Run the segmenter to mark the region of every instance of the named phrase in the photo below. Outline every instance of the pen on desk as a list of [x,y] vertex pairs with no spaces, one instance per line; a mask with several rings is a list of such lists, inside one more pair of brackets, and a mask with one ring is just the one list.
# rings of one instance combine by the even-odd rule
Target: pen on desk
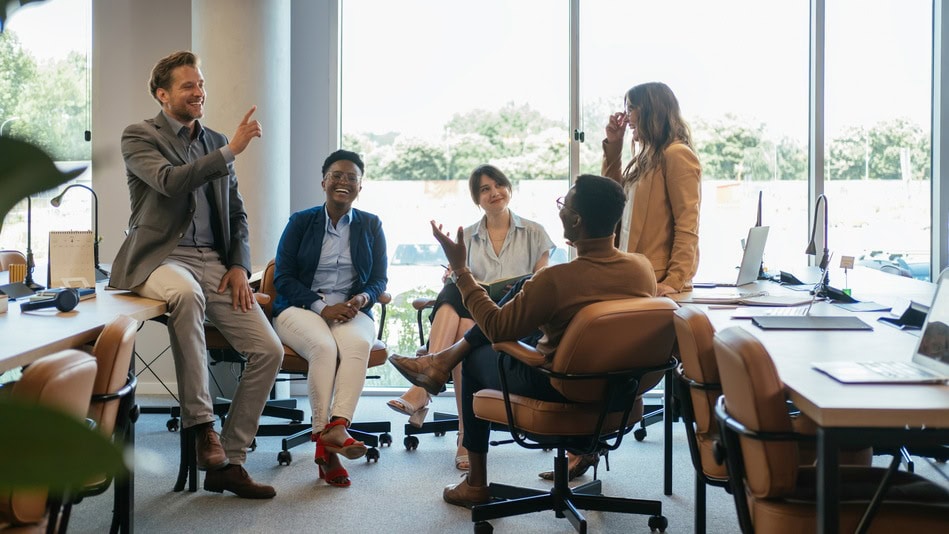
[[708,309],[712,310],[727,309],[736,309],[740,306],[736,305],[710,305],[709,304]]

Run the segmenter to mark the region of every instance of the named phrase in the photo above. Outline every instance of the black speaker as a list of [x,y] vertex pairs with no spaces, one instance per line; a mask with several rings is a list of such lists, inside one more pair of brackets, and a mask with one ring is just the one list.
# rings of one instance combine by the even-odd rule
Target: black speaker
[[48,308],[55,307],[62,312],[67,312],[73,310],[80,300],[78,291],[73,288],[67,288],[62,291],[57,293],[55,297],[49,299],[37,301],[25,302],[20,305],[20,311],[30,311]]

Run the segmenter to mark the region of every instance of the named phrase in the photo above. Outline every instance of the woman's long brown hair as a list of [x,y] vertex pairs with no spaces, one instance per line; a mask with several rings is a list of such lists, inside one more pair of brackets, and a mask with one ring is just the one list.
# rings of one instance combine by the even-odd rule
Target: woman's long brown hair
[[626,93],[626,106],[638,110],[638,123],[636,127],[641,146],[640,150],[635,153],[623,173],[623,185],[628,186],[634,183],[647,173],[663,165],[663,151],[670,145],[676,142],[683,143],[693,149],[690,128],[681,116],[679,104],[672,90],[662,82],[651,82],[635,86]]

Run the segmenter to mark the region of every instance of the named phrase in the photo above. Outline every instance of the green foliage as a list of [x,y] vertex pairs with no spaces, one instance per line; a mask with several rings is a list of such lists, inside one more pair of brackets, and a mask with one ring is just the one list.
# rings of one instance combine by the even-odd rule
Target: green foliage
[[873,179],[895,180],[902,179],[905,170],[908,179],[919,180],[928,180],[931,174],[930,141],[919,126],[911,123],[905,119],[899,118],[874,124],[871,128],[853,127],[845,130],[844,134],[830,141],[827,157],[826,173],[829,178],[835,180],[850,180]]
[[399,137],[389,151],[389,158],[384,157],[380,175],[385,179],[400,180],[437,180],[448,179],[446,172],[447,167],[444,148],[427,141],[419,139]]
[[29,140],[49,153],[55,160],[62,161],[91,160],[91,144],[84,139],[84,133],[88,126],[89,97],[86,93],[86,57],[72,51],[66,59],[45,64],[41,70],[42,75],[31,80],[26,88],[30,97],[22,99],[18,108],[17,137]]
[[14,32],[0,33],[0,123],[11,117],[19,117],[7,125],[2,134],[25,140],[40,147],[56,160],[91,160],[91,147],[84,137],[84,133],[89,127],[89,96],[87,92],[88,71],[85,57],[73,51],[65,59],[38,64],[21,46]]
[[721,118],[712,121],[698,120],[693,130],[696,151],[702,164],[704,177],[719,180],[770,179],[774,173],[767,173],[768,167],[765,157],[766,153],[762,141],[764,129],[764,124],[750,125],[733,114],[727,114]]
[[[11,32],[0,33],[0,123],[11,117],[17,116],[17,110],[22,96],[27,94],[26,89],[28,84],[36,75],[36,63],[23,49],[17,36]],[[1,134],[10,132],[12,128],[16,126],[15,122],[11,122]]]
[[103,473],[118,474],[126,471],[121,451],[99,432],[92,430],[83,422],[58,410],[9,398],[0,398],[0,426],[6,429],[17,428],[17,432],[6,432],[0,444],[0,490],[19,488],[44,487],[54,490],[64,490],[83,486],[86,482]]

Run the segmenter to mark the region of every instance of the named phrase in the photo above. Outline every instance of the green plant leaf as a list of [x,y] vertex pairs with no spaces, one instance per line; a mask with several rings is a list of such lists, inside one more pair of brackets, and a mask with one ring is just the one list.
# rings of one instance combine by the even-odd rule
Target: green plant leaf
[[29,143],[8,137],[0,137],[0,227],[8,211],[26,196],[51,189],[76,177],[84,171],[84,167],[65,172],[61,172],[46,153]]
[[5,429],[0,445],[0,490],[35,488],[48,488],[54,491],[80,487],[89,481],[104,474],[116,476],[127,472],[121,451],[102,434],[70,415],[46,406],[23,402],[8,397],[0,399],[0,428]]

